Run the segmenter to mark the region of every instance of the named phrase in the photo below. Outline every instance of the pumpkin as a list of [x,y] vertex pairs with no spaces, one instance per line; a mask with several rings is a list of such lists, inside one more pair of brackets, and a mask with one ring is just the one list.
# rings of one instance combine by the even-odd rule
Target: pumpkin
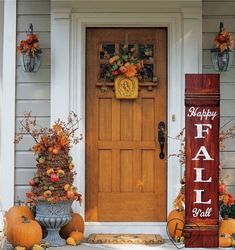
[[72,231],[69,236],[69,237],[73,238],[76,242],[77,243],[78,243],[84,239],[83,233],[78,231]]
[[69,245],[76,246],[76,243],[74,239],[70,237],[68,239],[67,237],[66,243]]
[[226,234],[220,234],[219,239],[219,247],[228,247],[232,246],[232,239],[230,235]]
[[21,221],[15,222],[14,227],[12,227],[12,242],[13,247],[18,246],[24,247],[27,249],[31,249],[35,244],[39,245],[42,239],[42,230],[40,224],[34,220],[31,220],[23,216],[22,217]]
[[227,219],[225,219],[221,220],[220,225],[219,232],[222,234],[228,234],[230,235],[235,234],[235,219],[229,218]]
[[34,217],[32,212],[29,207],[25,206],[14,206],[9,209],[6,214],[6,235],[7,239],[11,244],[12,240],[12,236],[11,233],[12,229],[14,226],[17,220],[20,220],[23,215],[29,219],[34,220]]
[[182,211],[174,209],[169,214],[167,218],[167,228],[170,236],[174,239],[177,237],[180,238],[183,234],[184,224],[185,216],[185,212],[183,209]]
[[84,233],[84,221],[81,215],[77,213],[71,213],[71,216],[72,218],[70,222],[61,228],[60,232],[60,236],[65,239],[67,239],[69,236],[71,232],[76,231]]

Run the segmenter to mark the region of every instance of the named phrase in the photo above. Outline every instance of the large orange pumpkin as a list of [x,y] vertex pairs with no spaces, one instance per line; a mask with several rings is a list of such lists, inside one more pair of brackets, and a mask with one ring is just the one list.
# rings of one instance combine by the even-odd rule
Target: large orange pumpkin
[[168,231],[170,236],[174,239],[177,237],[180,238],[182,236],[183,232],[185,217],[185,211],[180,211],[175,209],[170,212],[167,218],[167,225]]
[[32,212],[29,207],[25,206],[14,206],[9,209],[6,214],[6,235],[7,239],[10,243],[12,242],[12,238],[11,233],[12,229],[17,221],[21,219],[22,216],[24,216],[28,218],[29,219],[34,220],[34,217]]
[[229,218],[227,219],[225,219],[221,220],[220,225],[220,226],[219,230],[221,234],[228,234],[230,235],[235,234],[235,219]]
[[71,216],[72,218],[70,222],[61,228],[60,232],[60,236],[65,239],[67,239],[72,231],[84,232],[84,221],[81,215],[77,213],[71,213]]
[[34,220],[30,220],[27,218],[23,216],[21,221],[19,221],[15,223],[13,228],[12,229],[12,242],[13,247],[20,246],[24,247],[27,249],[31,249],[35,244],[39,245],[41,243],[42,237],[42,230],[40,224]]

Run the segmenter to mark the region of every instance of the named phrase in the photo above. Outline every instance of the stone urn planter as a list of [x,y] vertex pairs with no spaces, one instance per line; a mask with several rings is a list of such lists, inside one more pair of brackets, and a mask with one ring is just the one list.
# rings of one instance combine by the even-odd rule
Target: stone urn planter
[[71,219],[71,209],[72,201],[63,201],[52,203],[53,202],[42,201],[38,201],[36,204],[36,218],[35,218],[41,225],[45,227],[48,233],[46,237],[43,239],[43,243],[48,242],[50,247],[62,246],[66,245],[66,241],[60,237],[59,232],[62,226],[63,226],[68,223]]

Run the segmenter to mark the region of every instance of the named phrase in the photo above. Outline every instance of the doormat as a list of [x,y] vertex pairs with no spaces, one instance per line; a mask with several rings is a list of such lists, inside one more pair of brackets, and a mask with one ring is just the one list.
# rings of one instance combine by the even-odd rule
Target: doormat
[[155,234],[90,234],[88,238],[88,243],[95,244],[163,244],[164,242],[163,237],[162,239],[161,235]]

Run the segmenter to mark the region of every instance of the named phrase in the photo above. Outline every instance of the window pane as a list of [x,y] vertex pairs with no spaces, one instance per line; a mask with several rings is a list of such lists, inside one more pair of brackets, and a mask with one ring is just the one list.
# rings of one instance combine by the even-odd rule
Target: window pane
[[140,44],[139,47],[139,59],[144,60],[153,60],[154,54],[154,46],[150,44]]
[[105,59],[107,60],[115,54],[115,44],[102,44],[100,50],[100,59]]

